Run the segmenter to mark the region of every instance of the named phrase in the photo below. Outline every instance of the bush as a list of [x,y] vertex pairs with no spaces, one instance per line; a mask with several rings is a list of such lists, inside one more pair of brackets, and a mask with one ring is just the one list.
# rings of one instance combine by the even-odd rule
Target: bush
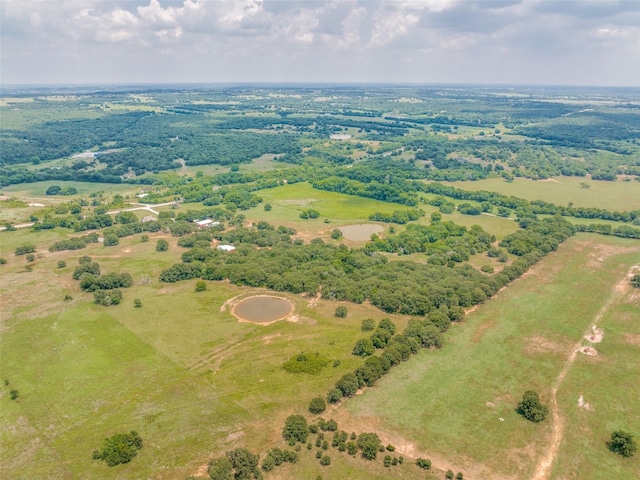
[[325,456],[322,457],[320,461],[320,465],[325,466],[327,466],[331,464],[331,460],[330,457],[325,455]]
[[327,400],[329,403],[334,404],[340,402],[343,397],[342,393],[338,388],[334,388],[328,393]]
[[312,399],[309,405],[308,409],[310,413],[315,414],[319,414],[325,411],[326,407],[326,401],[321,397],[317,397]]
[[302,352],[292,357],[283,364],[283,369],[290,373],[299,373],[318,374],[323,368],[329,364],[330,360],[325,356],[319,353],[308,353]]
[[57,185],[53,185],[48,188],[47,189],[45,192],[46,195],[57,195],[60,193],[61,189],[61,187]]
[[343,235],[340,229],[333,229],[331,232],[331,238],[335,240],[337,240],[341,239]]
[[494,273],[494,269],[492,266],[488,265],[484,265],[481,267],[481,271],[487,273]]
[[19,394],[18,390],[14,389],[13,389],[9,391],[10,395],[10,399],[13,400],[17,400],[19,396]]
[[35,245],[31,244],[26,244],[20,246],[16,248],[15,253],[15,255],[22,255],[35,252],[37,250],[36,249]]
[[206,291],[207,287],[206,282],[204,281],[197,281],[195,285],[195,291],[198,292]]
[[127,434],[116,434],[106,439],[103,444],[102,450],[93,452],[93,459],[98,460],[104,460],[108,466],[113,466],[130,462],[136,456],[138,451],[142,448],[143,444],[142,438],[134,430]]
[[134,308],[140,308],[142,307],[142,303],[140,299],[134,299]]
[[25,256],[27,262],[31,262],[35,261],[35,255],[32,253],[30,253]]
[[66,261],[61,260],[57,262],[57,267],[60,268],[65,268],[66,266]]
[[141,238],[141,242],[148,242],[149,240],[149,236],[147,235],[142,235]]
[[293,444],[297,442],[306,443],[309,432],[309,428],[306,419],[300,415],[292,415],[287,417],[283,431],[283,438]]
[[258,467],[259,457],[253,454],[248,450],[243,448],[239,448],[234,450],[226,452],[224,456],[211,460],[208,467],[208,474],[212,480],[220,480],[243,479],[247,480],[253,478],[257,479],[262,477],[257,467]]
[[107,234],[109,235],[105,235],[103,244],[105,245],[103,246],[115,246],[119,244],[119,238],[117,235],[113,234]]
[[358,339],[352,351],[352,354],[363,357],[369,356],[374,354],[375,348],[370,338]]
[[0,265],[1,263],[3,265],[7,263],[7,260],[4,258],[0,258]]
[[362,320],[361,327],[361,331],[365,332],[366,331],[373,331],[375,327],[375,323],[373,319],[367,318],[369,319],[366,319]]
[[377,454],[382,446],[381,442],[377,434],[373,433],[363,433],[358,436],[357,441],[357,446],[361,449],[362,453],[362,457],[369,460],[374,460],[377,456]]
[[542,421],[545,419],[549,412],[548,408],[540,403],[538,394],[533,391],[526,391],[523,396],[523,400],[517,405],[517,412],[529,420],[537,423]]
[[427,459],[422,458],[418,458],[415,463],[420,468],[427,470],[431,468],[431,461]]
[[94,293],[94,302],[99,305],[105,306],[116,305],[120,303],[122,299],[122,292],[116,288],[112,290],[99,290]]
[[161,239],[157,241],[156,247],[156,251],[159,252],[163,252],[168,250],[169,245],[166,239]]
[[264,206],[264,211],[271,211],[272,209],[272,205],[268,203],[267,202]]
[[346,306],[338,306],[335,311],[334,316],[340,318],[344,318],[347,316],[348,312],[348,310]]
[[448,480],[453,480],[454,478],[454,473],[453,471],[449,469],[445,474],[445,478]]
[[630,457],[634,455],[637,449],[637,446],[632,434],[622,430],[616,430],[611,435],[611,439],[607,443],[608,450],[621,455],[624,457]]

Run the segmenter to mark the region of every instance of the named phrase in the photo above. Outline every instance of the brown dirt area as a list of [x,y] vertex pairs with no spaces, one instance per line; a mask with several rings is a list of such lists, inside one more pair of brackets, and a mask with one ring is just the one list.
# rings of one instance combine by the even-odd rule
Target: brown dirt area
[[491,319],[478,326],[478,327],[474,333],[471,338],[471,342],[478,343],[486,331],[495,326],[498,323],[493,319]]
[[554,341],[538,335],[536,335],[527,339],[528,343],[525,348],[524,352],[529,355],[539,353],[566,353],[570,347],[566,346]]

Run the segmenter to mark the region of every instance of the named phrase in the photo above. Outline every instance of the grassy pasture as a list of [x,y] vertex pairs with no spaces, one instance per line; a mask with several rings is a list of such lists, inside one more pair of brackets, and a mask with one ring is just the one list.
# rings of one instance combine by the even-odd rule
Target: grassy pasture
[[[552,385],[570,352],[630,266],[640,262],[640,249],[637,242],[584,234],[571,239],[507,289],[468,316],[464,323],[453,327],[442,350],[421,353],[371,389],[345,405],[350,421],[359,424],[377,424],[380,431],[421,451],[428,457],[467,473],[470,478],[528,478],[544,450],[551,432],[551,421],[533,424],[519,417],[514,410],[524,390],[535,389],[546,403]],[[565,438],[556,470],[557,478],[575,478],[561,475],[562,471],[594,472],[595,478],[633,478],[639,476],[638,464],[610,455],[603,442],[609,430],[623,426],[637,433],[640,429],[640,404],[632,389],[623,386],[632,380],[640,364],[640,351],[628,343],[621,353],[605,339],[602,350],[608,354],[605,360],[578,358],[558,396],[561,414],[567,418]],[[615,304],[605,321],[617,318],[617,309],[625,313],[626,323],[619,323],[612,339],[620,344],[638,329],[629,319],[637,317],[637,292],[635,304]],[[595,414],[577,411],[578,390],[598,402]],[[574,441],[585,433],[581,418],[592,415],[586,426],[595,434],[582,441]],[[590,388],[578,387],[581,378]],[[603,406],[609,399],[614,400],[610,407]]]
[[[90,182],[63,181],[52,180],[50,181],[37,182],[26,184],[21,184],[2,187],[1,195],[11,196],[19,198],[27,198],[52,199],[60,201],[69,201],[94,192],[102,191],[107,195],[112,195],[116,194],[125,195],[134,195],[141,190],[141,186],[129,184],[96,183]],[[58,185],[63,188],[68,187],[73,187],[77,189],[78,194],[67,196],[48,196],[44,193],[51,185]]]
[[[208,461],[209,455],[241,445],[262,452],[279,442],[284,417],[293,412],[305,412],[310,398],[325,392],[340,376],[354,368],[358,360],[350,354],[363,318],[384,318],[382,312],[365,305],[350,305],[347,319],[334,318],[335,303],[321,301],[315,306],[302,296],[286,295],[296,306],[297,322],[282,321],[266,326],[237,322],[221,305],[234,296],[263,292],[236,287],[224,282],[208,282],[207,292],[194,293],[194,281],[163,285],[157,281],[159,270],[177,261],[182,250],[171,238],[169,252],[155,253],[156,234],[143,244],[137,236],[124,238],[116,248],[93,245],[77,252],[45,252],[51,238],[38,238],[38,251],[43,253],[26,271],[23,257],[2,266],[3,305],[0,374],[10,385],[1,387],[0,412],[3,475],[15,478],[184,478]],[[100,263],[102,271],[131,272],[136,285],[124,291],[123,304],[106,308],[93,305],[91,294],[81,292],[70,276],[79,256],[88,255]],[[145,440],[145,447],[131,464],[111,469],[91,459],[91,453],[108,434],[136,429]],[[280,368],[284,361],[302,351],[320,352],[341,363],[336,368],[330,364],[318,375],[291,375]],[[14,388],[21,392],[18,401],[9,400],[8,390]],[[143,308],[133,308],[133,298],[141,299]],[[67,260],[66,268],[56,269],[57,260]],[[400,329],[406,324],[407,318],[395,318]],[[148,284],[140,282],[145,273],[151,278]],[[62,301],[65,293],[74,296],[72,301]],[[319,464],[307,466],[321,473]],[[352,465],[346,471],[358,470]]]
[[[493,178],[471,182],[441,182],[462,189],[471,191],[484,190],[497,192],[529,200],[541,200],[560,205],[566,205],[572,201],[576,207],[595,207],[612,210],[625,211],[640,209],[640,184],[634,181],[628,182],[619,181],[613,182],[592,180],[587,177],[563,177],[556,177],[551,180],[539,181],[521,178],[517,178],[512,182],[507,182],[501,178]],[[579,187],[581,182],[585,182],[592,186],[587,189]]]

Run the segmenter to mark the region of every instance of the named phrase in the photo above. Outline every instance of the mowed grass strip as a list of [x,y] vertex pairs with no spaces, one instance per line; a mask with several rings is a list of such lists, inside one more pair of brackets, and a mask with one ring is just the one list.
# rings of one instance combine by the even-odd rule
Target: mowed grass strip
[[350,415],[364,424],[376,424],[413,443],[419,450],[433,453],[485,478],[525,478],[530,475],[540,454],[545,450],[550,433],[551,421],[534,424],[519,417],[514,410],[525,390],[536,390],[544,402],[548,401],[550,390],[569,353],[631,264],[640,262],[640,249],[635,241],[582,234],[569,240],[509,287],[467,317],[465,323],[453,327],[442,350],[422,353],[400,367],[363,395],[345,403]]

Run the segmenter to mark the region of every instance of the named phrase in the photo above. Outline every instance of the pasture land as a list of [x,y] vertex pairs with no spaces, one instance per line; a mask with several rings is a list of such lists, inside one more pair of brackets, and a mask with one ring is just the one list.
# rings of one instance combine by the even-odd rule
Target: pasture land
[[[388,315],[366,305],[350,305],[347,319],[334,318],[335,302],[313,302],[301,296],[283,295],[295,305],[296,321],[281,321],[265,326],[239,322],[223,307],[226,301],[239,295],[260,294],[265,290],[240,288],[224,282],[208,282],[208,291],[194,293],[195,280],[165,285],[157,281],[159,271],[177,261],[182,250],[171,237],[169,252],[155,252],[156,235],[150,235],[150,242],[141,243],[138,236],[123,238],[116,248],[94,244],[75,252],[47,252],[49,236],[38,241],[38,258],[27,268],[23,257],[13,257],[2,268],[3,305],[0,374],[10,385],[2,385],[0,455],[4,475],[14,478],[186,478],[215,455],[240,445],[261,453],[279,443],[284,418],[291,413],[305,412],[310,398],[326,392],[340,376],[356,367],[358,359],[350,354],[353,344],[361,336],[360,323],[363,318],[380,319]],[[135,285],[125,290],[122,304],[106,308],[93,305],[91,294],[81,292],[71,275],[79,256],[90,255],[105,272],[130,272]],[[91,452],[100,445],[103,438],[122,430],[138,430],[146,445],[132,463],[114,469],[91,459]],[[291,374],[280,368],[284,360],[304,351],[322,353],[332,361],[319,375]],[[322,474],[322,467],[311,461],[306,468]],[[20,392],[18,401],[9,399],[9,388]],[[408,319],[393,317],[401,329]],[[133,307],[133,298],[141,299],[142,308]],[[55,268],[59,260],[67,261],[66,268]],[[359,470],[352,465],[346,471]],[[73,300],[63,300],[68,293]],[[142,280],[148,274],[149,284]]]
[[[342,413],[346,424],[375,424],[380,433],[407,452],[422,452],[438,466],[463,471],[471,478],[528,478],[547,448],[553,424],[550,418],[539,424],[529,423],[514,412],[524,390],[537,390],[545,404],[549,402],[550,390],[570,353],[632,266],[640,263],[640,249],[635,241],[584,234],[580,234],[567,242],[494,298],[468,315],[464,323],[453,327],[442,350],[421,353],[386,377],[375,387],[345,404]],[[611,430],[622,427],[634,432],[640,431],[640,400],[631,386],[640,367],[640,351],[638,347],[638,292],[629,292],[615,298],[603,316],[602,324],[607,332],[603,343],[596,346],[601,355],[587,358],[579,355],[558,393],[559,413],[565,421],[564,435],[552,478],[572,478],[588,470],[591,478],[636,478],[640,473],[638,463],[609,453],[604,443]],[[579,410],[576,403],[580,393],[594,407],[594,411]]]
[[[493,178],[471,182],[441,182],[465,190],[474,191],[481,190],[492,191],[529,200],[541,200],[559,205],[567,205],[570,201],[577,207],[594,207],[611,210],[627,211],[640,209],[640,184],[636,181],[625,182],[620,180],[614,182],[593,180],[588,177],[571,177],[561,176],[546,180],[534,180],[523,178],[517,178],[512,182],[507,182],[501,178]],[[589,184],[590,188],[583,188],[579,185],[583,182]]]
[[[14,185],[2,187],[1,195],[11,196],[23,199],[53,200],[58,202],[63,201],[67,201],[78,198],[81,196],[86,196],[91,193],[101,191],[106,195],[112,195],[116,194],[125,195],[134,195],[141,190],[141,185],[125,184],[101,183],[70,181],[49,180],[51,181],[46,181]],[[64,196],[57,195],[49,196],[45,194],[46,190],[53,185],[58,185],[63,188],[68,187],[75,187],[78,193],[76,195]]]

